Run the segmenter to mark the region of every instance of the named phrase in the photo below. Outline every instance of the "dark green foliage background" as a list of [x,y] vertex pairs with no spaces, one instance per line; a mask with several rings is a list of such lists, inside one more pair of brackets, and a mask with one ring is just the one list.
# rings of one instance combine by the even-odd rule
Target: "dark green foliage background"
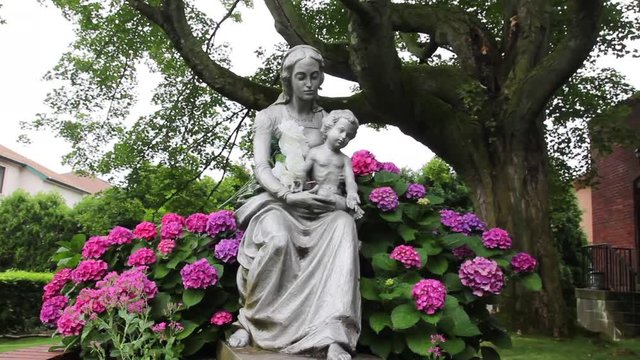
[[21,334],[37,332],[44,328],[39,319],[39,315],[41,306],[42,289],[45,284],[52,279],[52,274],[46,273],[6,272],[0,274],[0,335],[19,333]]

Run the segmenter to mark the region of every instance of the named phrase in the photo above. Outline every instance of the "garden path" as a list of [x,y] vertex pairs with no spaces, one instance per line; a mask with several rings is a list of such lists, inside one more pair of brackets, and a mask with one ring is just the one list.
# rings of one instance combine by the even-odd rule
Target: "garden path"
[[43,345],[39,346],[36,346],[3,353],[0,353],[0,360],[70,360],[69,353],[66,354],[61,351],[53,352],[49,352],[50,345]]

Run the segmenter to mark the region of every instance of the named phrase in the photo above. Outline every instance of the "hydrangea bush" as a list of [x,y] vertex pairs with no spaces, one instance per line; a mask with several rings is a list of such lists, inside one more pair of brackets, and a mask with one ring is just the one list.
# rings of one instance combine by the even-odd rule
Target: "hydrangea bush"
[[370,151],[355,152],[352,160],[365,213],[359,228],[359,237],[362,242],[361,257],[361,289],[363,300],[363,327],[359,345],[385,359],[500,359],[497,350],[486,345],[488,341],[499,347],[510,347],[510,337],[486,308],[495,301],[508,282],[521,281],[528,290],[536,291],[541,288],[541,280],[535,272],[536,260],[528,254],[514,252],[508,231],[498,228],[490,228],[473,213],[458,213],[445,207],[441,198],[428,194],[428,189],[421,184],[410,183],[399,174],[396,166],[378,162]]
[[65,348],[81,346],[83,358],[154,359],[181,359],[195,353],[208,344],[214,344],[233,321],[238,308],[238,297],[235,282],[237,267],[235,259],[243,232],[237,231],[233,211],[221,210],[210,214],[193,214],[186,218],[176,214],[165,214],[160,224],[141,222],[132,230],[116,226],[107,235],[90,237],[87,241],[82,234],[63,244],[54,257],[59,268],[52,281],[44,287],[41,321],[56,328],[57,332],[62,335]]

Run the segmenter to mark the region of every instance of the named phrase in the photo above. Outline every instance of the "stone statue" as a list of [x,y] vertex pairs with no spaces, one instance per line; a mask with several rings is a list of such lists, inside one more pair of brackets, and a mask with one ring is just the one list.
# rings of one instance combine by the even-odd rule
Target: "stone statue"
[[[348,213],[349,209],[356,211],[358,201],[354,181],[347,176],[352,166],[339,151],[355,132],[355,127],[341,116],[322,132],[322,121],[327,113],[315,103],[324,77],[324,62],[320,53],[313,47],[302,45],[291,48],[283,58],[281,73],[283,92],[275,103],[258,113],[255,120],[254,152],[255,177],[265,192],[251,198],[236,211],[238,223],[245,232],[238,254],[238,285],[242,306],[238,316],[237,329],[228,340],[231,347],[254,346],[283,353],[322,356],[328,359],[348,360],[354,351],[360,332],[361,311],[360,307],[358,241],[354,217]],[[286,159],[272,168],[272,142],[278,140]],[[337,174],[345,174],[347,199],[335,189]],[[310,190],[301,188],[309,169],[319,184]],[[325,144],[328,150],[315,147]]]

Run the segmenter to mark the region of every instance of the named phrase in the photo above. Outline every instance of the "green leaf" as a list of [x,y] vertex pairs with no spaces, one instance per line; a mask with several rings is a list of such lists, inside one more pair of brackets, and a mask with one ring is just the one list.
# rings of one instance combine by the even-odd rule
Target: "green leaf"
[[440,254],[441,253],[443,249],[436,243],[435,239],[430,239],[427,241],[423,241],[423,246],[422,246],[426,251],[427,255],[431,256]]
[[409,226],[404,224],[400,224],[397,230],[399,234],[405,242],[407,242],[415,240],[417,231],[419,230],[409,227]]
[[375,270],[379,270],[388,272],[390,271],[394,271],[398,269],[398,265],[396,260],[390,259],[389,254],[383,253],[378,253],[373,256],[372,260],[372,264]]
[[440,344],[439,346],[447,352],[452,355],[455,355],[465,350],[466,345],[464,341],[465,340],[463,340],[459,338],[447,338],[445,342]]
[[384,171],[381,171],[374,174],[374,182],[376,185],[376,187],[378,187],[386,185],[390,186],[395,184],[395,183],[399,181],[403,181],[400,175],[397,174]]
[[463,285],[462,285],[458,274],[454,273],[446,273],[443,278],[444,282],[445,285],[448,291],[449,292],[453,292],[463,290]]
[[426,249],[419,247],[415,248],[415,249],[418,253],[420,257],[420,269],[421,269],[425,266],[427,262],[429,257]]
[[409,328],[416,324],[420,319],[420,313],[413,304],[403,304],[394,308],[391,314],[391,321],[394,329],[398,329],[400,330]]
[[467,314],[462,307],[458,307],[451,311],[446,310],[446,317],[452,318],[454,325],[452,332],[453,334],[459,336],[473,336],[480,335],[481,333],[477,326],[473,323]]
[[419,221],[419,225],[423,226],[426,230],[431,231],[440,228],[441,224],[440,216],[438,215],[433,215]]
[[205,293],[203,290],[195,289],[186,289],[183,293],[183,304],[188,308],[189,308],[199,303],[200,303],[203,298]]
[[388,222],[392,222],[393,223],[402,221],[402,211],[398,208],[391,212],[384,212],[380,211],[379,214],[381,218]]
[[463,234],[456,233],[454,234],[450,234],[443,236],[441,240],[442,242],[447,248],[452,249],[468,244],[469,240],[469,236],[467,236]]
[[154,274],[154,278],[157,280],[164,278],[170,271],[170,269],[164,264],[159,263],[155,265]]
[[366,258],[372,258],[375,254],[380,253],[386,253],[391,244],[390,242],[384,241],[369,241],[367,242],[363,241],[361,250],[361,254]]
[[370,347],[373,353],[379,356],[385,360],[391,352],[392,346],[392,342],[390,338],[384,337],[377,337],[373,343],[371,343]]
[[374,279],[364,278],[360,278],[360,285],[361,295],[364,299],[374,301],[379,301],[380,299],[377,289],[376,282]]
[[445,310],[450,311],[452,311],[459,307],[459,302],[457,298],[451,295],[447,295],[445,299]]
[[391,318],[389,314],[381,312],[377,312],[372,314],[369,318],[369,324],[372,329],[378,334],[386,327],[392,328]]
[[170,294],[163,292],[159,292],[151,301],[151,316],[157,320],[163,317],[168,306],[171,301],[171,298]]
[[477,349],[476,349],[472,346],[469,345],[465,347],[464,351],[458,354],[453,357],[453,360],[465,360],[476,359],[477,357]]
[[424,207],[414,204],[410,203],[406,203],[403,209],[404,214],[409,218],[415,221],[419,221],[422,216],[423,216],[424,212]]
[[176,335],[176,339],[180,340],[183,339],[187,338],[198,326],[198,324],[188,320],[183,320],[182,323],[184,330],[183,330]]
[[436,325],[440,320],[441,319],[441,315],[438,313],[431,315],[425,314],[427,313],[422,313],[421,316],[422,319],[426,322],[430,324]]
[[527,275],[522,278],[522,284],[527,290],[536,292],[542,290],[542,281],[540,277],[537,273],[532,273],[528,275]]
[[445,273],[448,267],[448,262],[444,257],[440,256],[431,256],[433,257],[429,257],[429,259],[427,263],[427,267],[429,270],[431,272],[438,275],[441,275]]
[[500,356],[497,351],[493,348],[492,347],[482,346],[480,350],[481,350],[482,358],[484,360],[500,360]]
[[409,348],[413,353],[424,356],[429,356],[428,350],[433,345],[431,344],[427,333],[420,331],[410,331],[405,333],[405,337],[406,343]]
[[434,195],[426,195],[426,197],[429,201],[430,205],[439,205],[443,203],[444,203],[444,198]]
[[402,196],[407,191],[408,187],[408,184],[403,180],[401,179],[393,183],[392,187],[397,194],[398,196]]
[[72,237],[70,244],[71,245],[70,249],[76,252],[81,252],[85,243],[86,239],[86,235],[82,234],[77,234]]

